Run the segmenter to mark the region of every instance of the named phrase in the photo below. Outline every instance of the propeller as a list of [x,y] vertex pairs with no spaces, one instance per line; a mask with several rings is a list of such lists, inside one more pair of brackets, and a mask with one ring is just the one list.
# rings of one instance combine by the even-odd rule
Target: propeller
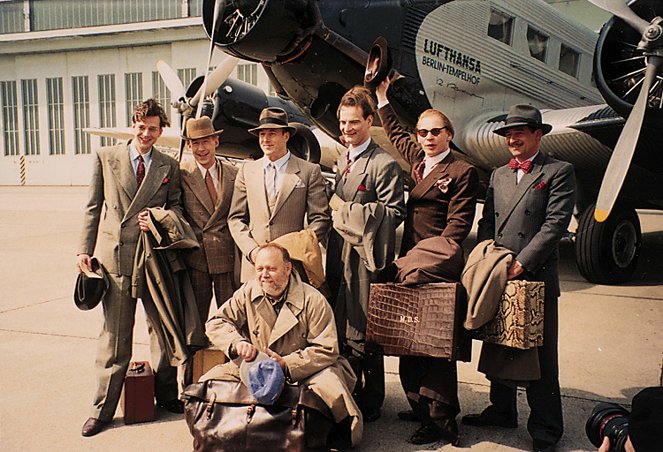
[[232,56],[226,55],[219,65],[211,72],[207,75],[203,84],[195,95],[189,100],[189,104],[194,107],[197,106],[202,93],[204,92],[203,99],[212,94],[228,77],[231,74],[238,62],[238,58]]
[[165,84],[171,92],[172,97],[179,101],[185,98],[185,89],[177,74],[169,64],[162,60],[157,61],[157,68],[160,75]]
[[663,30],[661,26],[662,19],[658,16],[649,23],[635,14],[627,5],[624,0],[588,0],[593,4],[609,12],[623,20],[639,32],[642,37],[638,47],[646,58],[647,64],[643,77],[640,81],[640,92],[614,149],[602,181],[594,213],[594,217],[597,222],[604,222],[609,216],[618,196],[629,169],[634,154],[649,101],[650,91],[658,72],[663,66]]
[[643,35],[649,26],[649,23],[635,14],[627,5],[626,0],[588,0],[589,2],[623,20],[636,30],[642,35]]

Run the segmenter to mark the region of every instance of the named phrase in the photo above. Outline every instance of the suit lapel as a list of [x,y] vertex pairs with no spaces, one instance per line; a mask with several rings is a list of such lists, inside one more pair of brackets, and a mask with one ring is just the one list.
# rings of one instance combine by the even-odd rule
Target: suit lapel
[[[532,170],[529,174],[524,174],[519,183],[516,184],[517,177],[516,172],[508,169],[508,178],[503,178],[505,183],[509,186],[500,188],[502,193],[513,193],[507,204],[504,214],[500,216],[500,222],[497,226],[497,231],[499,232],[513,212],[515,208],[534,184],[545,174],[543,170],[544,156],[540,153],[534,161],[534,166]],[[509,188],[515,186],[515,190]]]
[[422,198],[433,186],[447,171],[450,164],[454,159],[453,155],[450,152],[442,161],[438,163],[424,179],[411,190],[410,197],[415,198]]
[[206,226],[210,226],[217,222],[219,217],[226,217],[230,206],[230,203],[234,182],[231,176],[231,171],[229,171],[221,161],[218,161],[220,174],[219,183],[221,190],[217,189],[218,203]]
[[363,183],[366,175],[366,171],[372,154],[377,145],[371,141],[368,148],[353,162],[350,173],[346,177],[343,186],[343,199],[346,201],[350,201],[354,200],[360,185]]
[[287,199],[292,193],[297,183],[301,181],[300,177],[298,175],[300,171],[299,163],[296,161],[295,157],[291,155],[287,164],[279,190],[274,210],[271,214],[272,219],[283,205]]
[[168,174],[170,168],[160,152],[153,148],[152,151],[152,161],[143,181],[128,209],[124,217],[123,221],[125,221],[141,211],[159,188]]
[[214,212],[214,206],[213,206],[205,183],[201,173],[195,161],[188,161],[182,165],[184,182],[188,184],[192,192],[210,215]]
[[249,196],[259,201],[259,208],[262,208],[265,212],[269,213],[269,209],[267,195],[265,185],[265,175],[263,166],[261,160],[244,163],[244,174],[247,193],[247,197]]
[[112,171],[122,188],[130,200],[133,200],[136,194],[137,188],[137,183],[134,169],[130,157],[128,146],[121,145],[116,148],[113,158],[109,162]]

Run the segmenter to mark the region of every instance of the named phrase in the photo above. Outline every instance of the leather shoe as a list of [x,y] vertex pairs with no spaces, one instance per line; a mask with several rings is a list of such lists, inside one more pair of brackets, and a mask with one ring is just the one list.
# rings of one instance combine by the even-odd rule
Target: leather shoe
[[460,442],[460,437],[455,419],[448,419],[445,429],[434,426],[423,425],[411,436],[410,441],[413,444],[419,445],[432,443],[442,439],[447,441],[454,446],[458,446]]
[[95,418],[90,417],[84,424],[82,428],[82,433],[81,431],[82,436],[87,437],[93,436],[101,432],[110,422],[105,422]]
[[379,408],[374,408],[376,409],[371,409],[363,411],[362,410],[363,420],[365,422],[373,422],[377,420],[381,417],[381,409]]
[[182,401],[176,399],[165,402],[158,403],[158,406],[172,413],[176,414],[180,414],[184,413],[184,405]]
[[545,442],[534,440],[533,443],[533,452],[555,452],[556,448],[555,444],[552,444]]
[[488,408],[480,414],[470,414],[462,417],[461,422],[466,425],[482,427],[489,426],[493,426],[505,428],[517,428],[517,418],[505,414],[501,414],[493,411]]
[[417,422],[421,420],[420,419],[418,415],[412,410],[405,410],[397,413],[398,418],[403,421],[413,422]]

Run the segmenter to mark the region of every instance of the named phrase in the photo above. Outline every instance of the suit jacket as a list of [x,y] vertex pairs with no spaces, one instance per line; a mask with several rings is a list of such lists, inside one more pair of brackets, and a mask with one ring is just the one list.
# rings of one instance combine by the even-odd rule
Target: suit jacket
[[[556,303],[560,293],[558,270],[558,243],[566,232],[572,216],[576,198],[574,170],[571,164],[553,159],[540,152],[533,161],[533,170],[528,174],[524,174],[520,182],[516,184],[516,173],[506,165],[494,170],[491,176],[477,235],[478,242],[494,238],[496,244],[514,252],[516,260],[520,262],[526,270],[518,279],[545,282],[545,305]],[[538,348],[520,350],[487,343],[483,343],[479,365],[480,371],[493,378],[516,381],[536,380],[541,377]],[[544,314],[544,329],[557,330],[557,316]],[[556,344],[551,344],[544,332],[544,347],[556,349]]]
[[232,272],[234,268],[235,245],[228,227],[228,217],[237,171],[236,167],[217,158],[217,162],[220,169],[219,186],[217,186],[217,205],[213,206],[203,177],[194,159],[182,162],[180,166],[182,175],[182,200],[185,217],[192,227],[198,241],[200,248],[185,255],[185,261],[188,267],[203,272],[214,274]]
[[[476,202],[479,186],[478,175],[475,168],[467,162],[456,159],[451,153],[437,164],[425,178],[410,191],[407,203],[407,214],[405,221],[400,256],[404,256],[419,240],[436,236],[444,236],[461,244],[469,234],[474,220]],[[387,104],[378,111],[383,126],[395,148],[411,166],[411,174],[413,179],[417,167],[424,158],[425,154],[418,142],[402,127],[391,106]]]
[[[372,140],[368,147],[353,163],[349,174],[343,175],[347,164],[345,153],[338,158],[335,192],[342,200],[371,208],[370,204],[381,204],[382,217],[388,220],[384,223],[394,231],[403,220],[405,215],[404,187],[401,168],[392,157]],[[377,273],[369,270],[366,263],[353,248],[353,244],[344,240],[343,234],[334,229],[330,237],[327,253],[327,277],[335,304],[335,312],[340,338],[363,341],[365,334],[370,282],[378,282]],[[386,265],[393,260],[395,243],[385,246],[386,252],[380,260]],[[355,209],[350,206],[344,209],[366,213],[368,209]]]
[[[233,238],[245,257],[256,247],[269,242],[287,233],[303,230],[306,226],[314,231],[320,243],[325,244],[331,221],[328,202],[319,165],[307,162],[291,154],[286,167],[274,210],[270,212],[264,181],[264,169],[261,161],[252,161],[244,163],[237,176],[228,219],[229,228]],[[248,281],[254,277],[253,264],[246,258],[242,260],[242,281]]]
[[[290,278],[288,293],[285,302],[277,316],[256,280],[252,280],[243,285],[217,312],[207,323],[207,332],[209,339],[229,356],[239,341],[244,340],[250,341],[258,350],[263,351],[268,348],[282,356],[286,363],[290,383],[307,384],[329,407],[337,423],[348,416],[352,416],[352,434],[353,444],[357,444],[361,437],[362,429],[361,414],[352,397],[352,392],[356,379],[346,359],[339,355],[339,347],[332,309],[323,295],[307,284],[303,283],[297,274],[293,273]],[[235,360],[212,368],[201,380],[216,379],[239,381],[239,368]]]
[[497,245],[505,247],[515,253],[515,259],[521,263],[527,271],[523,279],[545,282],[546,295],[558,297],[560,293],[558,273],[558,243],[566,232],[572,216],[576,198],[576,186],[573,166],[566,162],[559,161],[540,153],[535,157],[532,171],[528,174],[524,174],[520,182],[516,184],[516,173],[506,165],[496,169],[491,176],[477,235],[477,242],[493,239]]
[[96,153],[89,192],[89,200],[85,210],[83,228],[78,252],[96,256],[110,274],[130,276],[132,272],[136,247],[140,234],[137,217],[140,212],[150,207],[161,207],[172,210],[178,215],[182,214],[180,207],[180,173],[178,161],[153,148],[151,164],[140,187],[138,187],[127,144],[121,144],[116,146],[100,148]]

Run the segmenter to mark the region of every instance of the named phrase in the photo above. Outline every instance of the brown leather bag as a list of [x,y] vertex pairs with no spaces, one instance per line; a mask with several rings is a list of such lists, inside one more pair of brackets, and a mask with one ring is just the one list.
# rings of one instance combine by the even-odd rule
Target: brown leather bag
[[466,293],[460,283],[435,283],[412,286],[405,286],[400,284],[386,283],[384,284],[371,284],[366,333],[367,349],[386,355],[436,357],[470,362],[471,358],[471,339],[462,326],[462,321],[467,311]]
[[274,405],[268,406],[258,404],[245,385],[240,382],[209,380],[204,382],[188,385],[183,394],[185,405],[185,419],[194,438],[193,450],[197,452],[208,451],[254,451],[258,452],[273,451],[296,452],[325,447],[333,423],[330,410],[316,394],[304,387],[286,385],[280,397]]

